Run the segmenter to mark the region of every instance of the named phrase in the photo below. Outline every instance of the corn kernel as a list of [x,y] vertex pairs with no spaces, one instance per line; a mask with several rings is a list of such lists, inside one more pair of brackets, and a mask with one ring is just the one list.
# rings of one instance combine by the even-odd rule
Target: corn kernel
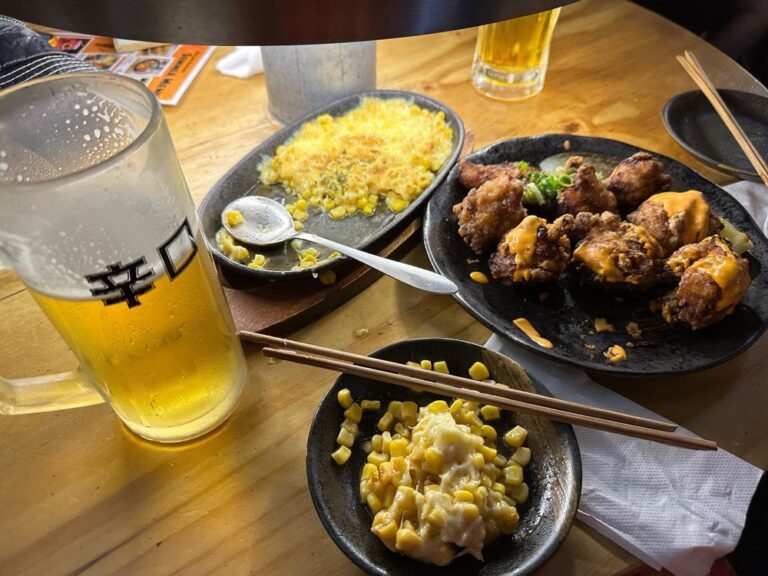
[[490,405],[484,405],[480,410],[482,417],[487,421],[496,420],[500,418],[500,412],[498,407]]
[[383,506],[381,501],[379,497],[372,492],[367,495],[366,501],[371,511],[375,514],[381,510]]
[[479,508],[473,503],[465,503],[460,506],[461,513],[465,520],[470,522],[478,518],[479,514]]
[[522,446],[517,448],[510,458],[521,466],[526,466],[530,462],[531,454],[531,449],[526,447]]
[[384,508],[388,508],[392,505],[396,491],[396,487],[391,484],[386,486],[384,494],[384,498],[382,502]]
[[447,364],[445,361],[436,361],[433,365],[433,370],[436,372],[446,374],[450,374]]
[[359,494],[361,503],[366,503],[368,494],[370,494],[372,491],[371,483],[367,480],[362,480],[360,483],[360,487]]
[[360,405],[354,402],[351,406],[344,411],[344,417],[358,424],[361,420],[362,416],[362,409]]
[[420,361],[420,367],[425,370],[432,370],[432,363],[429,359],[425,359]]
[[421,545],[421,538],[416,532],[408,528],[399,528],[396,533],[396,537],[395,546],[397,550],[405,552],[417,550]]
[[404,439],[399,439],[397,440],[392,440],[390,443],[389,450],[391,457],[404,457],[407,455],[408,441]]
[[377,474],[378,469],[376,465],[371,463],[366,463],[363,467],[361,475],[362,479],[370,479],[376,472]]
[[248,250],[242,246],[234,245],[231,251],[230,255],[232,259],[239,262],[244,260],[248,258],[249,254]]
[[451,414],[455,415],[461,411],[463,407],[464,403],[465,402],[459,399],[458,399],[453,401],[450,407],[450,410]]
[[396,522],[393,520],[388,523],[388,524],[377,526],[371,529],[377,536],[383,540],[389,541],[395,539],[396,533],[398,528]]
[[373,435],[371,439],[372,449],[375,451],[381,452],[382,444],[382,439],[381,435],[376,434],[374,435]]
[[474,495],[468,490],[458,490],[453,492],[454,499],[458,502],[466,502],[470,503],[474,502]]
[[503,494],[505,494],[506,490],[506,488],[504,484],[498,482],[494,482],[491,487],[491,490],[498,493]]
[[[406,471],[407,467],[407,464],[403,456],[399,456],[391,455],[390,463],[392,464],[392,468],[397,472],[401,473]],[[390,444],[390,452],[392,451],[392,447]]]
[[486,463],[492,463],[497,454],[497,449],[487,446],[481,446],[477,449],[484,457]]
[[346,430],[353,435],[356,436],[359,434],[359,429],[358,424],[346,418],[341,424],[341,428]]
[[377,426],[379,430],[383,432],[389,429],[392,424],[394,420],[394,415],[390,412],[386,412],[379,420]]
[[504,470],[504,479],[506,484],[510,486],[519,486],[523,481],[524,476],[523,469],[521,466],[513,462],[507,466]]
[[335,219],[339,219],[344,218],[347,214],[347,212],[345,208],[341,206],[338,206],[330,210],[329,214],[330,214],[331,218]]
[[426,450],[424,468],[427,472],[436,474],[440,473],[443,462],[443,457],[439,450],[433,447],[431,447]]
[[229,226],[234,227],[239,225],[245,222],[243,215],[240,211],[236,210],[227,210],[224,215],[226,219]]
[[408,361],[407,360],[406,365],[413,368],[421,368],[421,366],[419,363],[411,361]]
[[379,410],[381,404],[379,400],[362,400],[361,404],[361,408],[363,411],[370,410]]
[[407,425],[411,426],[415,425],[416,421],[416,416],[418,408],[417,404],[412,401],[407,401],[402,403],[401,410],[401,420]]
[[511,506],[506,506],[500,510],[498,516],[502,533],[508,534],[514,531],[519,522],[519,515],[515,507]]
[[436,400],[427,405],[427,410],[432,413],[437,413],[449,411],[449,407],[447,403],[443,400]]
[[387,205],[392,212],[398,213],[403,211],[407,207],[407,202],[401,198],[394,196],[387,196]]
[[401,413],[402,406],[402,402],[398,401],[391,401],[388,406],[387,411],[393,415],[395,419],[402,420]]
[[529,486],[524,482],[518,486],[513,486],[508,488],[508,495],[515,500],[518,504],[522,504],[526,502],[528,498],[529,494]]
[[410,436],[410,431],[401,422],[397,422],[394,427],[395,432],[396,432],[402,436],[402,437],[407,438]]
[[251,261],[248,265],[249,268],[255,269],[259,269],[263,268],[263,267],[266,262],[266,257],[261,254],[255,254]]
[[447,525],[447,519],[443,510],[439,508],[434,508],[427,516],[427,521],[431,524],[442,528]]
[[388,454],[390,453],[391,438],[391,434],[387,431],[382,433],[382,452]]
[[490,375],[490,374],[486,366],[481,362],[475,362],[469,369],[469,374],[472,379],[477,381],[487,379]]
[[351,450],[347,447],[342,445],[335,451],[330,455],[333,459],[338,465],[342,465],[347,462],[351,455]]
[[477,452],[472,456],[473,460],[473,464],[476,469],[480,470],[484,468],[485,464],[485,460],[482,454],[478,452]]
[[519,425],[513,428],[506,433],[503,438],[505,443],[511,447],[519,447],[523,445],[526,439],[527,435],[527,430]]
[[492,426],[486,424],[481,427],[481,435],[485,438],[490,441],[495,441],[497,438],[497,433],[496,429]]
[[355,435],[354,435],[344,428],[341,428],[337,437],[337,444],[342,446],[349,447],[353,446],[355,438]]
[[367,455],[367,462],[374,464],[378,466],[388,461],[389,457],[388,455],[380,452],[374,451]]
[[305,211],[307,210],[307,203],[305,199],[299,199],[295,204],[296,208],[300,210]]
[[337,393],[337,399],[342,408],[347,409],[353,404],[353,400],[349,389],[344,388]]

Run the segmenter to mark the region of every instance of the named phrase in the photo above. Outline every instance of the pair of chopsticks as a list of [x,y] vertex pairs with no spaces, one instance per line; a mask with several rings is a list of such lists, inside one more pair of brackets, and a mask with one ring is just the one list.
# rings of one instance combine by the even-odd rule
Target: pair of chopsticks
[[555,421],[583,426],[686,448],[705,450],[717,450],[716,442],[675,433],[676,426],[670,423],[590,406],[462,377],[425,370],[398,363],[309,344],[241,330],[239,337],[266,346],[262,352],[267,356],[301,364],[324,368],[395,385],[419,389],[440,395],[494,405],[500,408],[544,417]]
[[675,57],[712,105],[731,133],[764,183],[768,186],[768,163],[757,150],[722,99],[714,85],[693,53],[686,50],[683,57],[679,55]]

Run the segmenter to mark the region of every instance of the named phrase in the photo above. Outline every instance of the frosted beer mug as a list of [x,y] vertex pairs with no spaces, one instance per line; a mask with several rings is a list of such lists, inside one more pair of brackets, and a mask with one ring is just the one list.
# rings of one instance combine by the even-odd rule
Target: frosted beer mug
[[80,361],[79,369],[70,373],[13,380],[0,378],[0,413],[40,412],[107,401],[130,430],[147,439],[164,442],[186,441],[212,429],[229,417],[241,395],[246,371],[242,350],[200,229],[195,211],[158,102],[141,83],[115,75],[96,73],[52,77],[0,92],[0,259],[13,268]]

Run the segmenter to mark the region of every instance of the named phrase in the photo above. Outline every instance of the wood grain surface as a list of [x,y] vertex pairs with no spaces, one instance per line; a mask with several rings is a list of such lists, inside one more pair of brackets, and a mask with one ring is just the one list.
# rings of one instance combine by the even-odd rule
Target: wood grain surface
[[[247,348],[250,381],[238,410],[225,425],[199,442],[172,448],[153,446],[129,434],[106,405],[55,413],[0,418],[0,573],[13,575],[104,574],[176,574],[343,575],[360,573],[329,540],[311,506],[304,469],[307,430],[318,401],[335,376],[328,372],[285,363],[269,364],[255,348]],[[501,103],[476,94],[468,80],[476,32],[468,30],[417,38],[383,41],[378,44],[378,86],[414,90],[438,98],[458,112],[480,146],[507,137],[563,131],[617,138],[673,156],[723,183],[723,177],[705,169],[676,145],[663,128],[661,110],[668,97],[694,88],[673,55],[693,48],[718,86],[762,91],[758,84],[728,59],[691,34],[628,2],[586,0],[565,8],[554,37],[549,75],[543,93],[520,103]],[[760,467],[768,466],[768,422],[761,413],[768,400],[764,374],[768,337],[763,337],[751,350],[724,366],[696,375],[647,381],[602,380],[623,394],[705,436]],[[198,203],[212,184],[248,150],[278,128],[266,115],[263,77],[239,80],[218,75],[213,64],[230,49],[220,49],[179,105],[165,111],[193,196]],[[402,338],[441,336],[484,342],[489,334],[447,297],[428,295],[384,278],[340,308],[292,335],[294,339],[365,353]],[[0,272],[0,374],[11,378],[75,368],[76,361],[12,272]],[[577,522],[561,549],[540,572],[549,575],[599,575],[620,573],[640,564],[631,555]],[[423,250],[419,246],[405,260],[426,267]],[[369,330],[364,338],[354,337],[360,327]]]

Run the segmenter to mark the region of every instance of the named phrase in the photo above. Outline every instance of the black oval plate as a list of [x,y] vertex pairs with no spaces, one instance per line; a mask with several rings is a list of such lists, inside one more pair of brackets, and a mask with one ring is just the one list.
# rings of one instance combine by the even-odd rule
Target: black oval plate
[[[309,489],[316,510],[325,528],[338,547],[358,566],[369,573],[381,576],[410,576],[414,574],[441,576],[520,576],[531,573],[551,556],[566,537],[576,512],[581,488],[581,462],[577,442],[571,426],[524,414],[514,415],[503,410],[502,418],[493,423],[498,430],[506,430],[518,423],[529,430],[527,444],[534,455],[524,474],[531,490],[528,501],[519,507],[520,524],[514,535],[501,537],[484,551],[485,563],[468,556],[459,558],[444,568],[429,565],[392,552],[370,531],[373,516],[359,498],[359,477],[366,458],[359,444],[377,432],[376,425],[381,412],[365,413],[360,426],[361,431],[349,461],[343,466],[336,465],[329,456],[336,447],[336,438],[344,416],[336,397],[340,389],[349,388],[355,400],[380,399],[383,411],[391,400],[414,400],[421,406],[439,397],[429,394],[417,394],[406,389],[348,375],[341,375],[321,402],[309,431],[306,466]],[[498,353],[464,341],[449,339],[420,339],[398,342],[374,352],[370,356],[398,362],[445,359],[453,374],[465,374],[474,361],[484,361],[492,376],[502,382],[511,382],[508,366],[514,361]],[[518,388],[549,395],[547,389],[538,382],[518,382]],[[499,449],[507,456],[506,446],[500,443]]]
[[[760,178],[728,129],[701,91],[691,91],[674,96],[666,104],[663,111],[663,118],[665,126],[674,139],[691,154],[705,164],[715,169],[738,177],[760,182]],[[733,90],[719,89],[719,93],[759,152],[764,157],[768,157],[768,99],[755,94]]]
[[[308,219],[304,223],[306,231],[360,249],[365,250],[390,233],[395,233],[399,227],[415,217],[430,195],[439,185],[455,162],[463,146],[464,136],[463,126],[457,115],[443,104],[431,98],[411,92],[392,90],[377,90],[345,97],[307,115],[282,129],[257,146],[243,158],[216,183],[205,197],[198,210],[205,238],[213,255],[222,266],[239,274],[262,280],[280,280],[307,277],[327,268],[336,266],[344,261],[345,257],[323,262],[314,267],[300,270],[291,270],[298,261],[295,252],[287,243],[271,248],[249,248],[250,252],[264,254],[273,265],[273,269],[254,270],[229,258],[218,250],[214,236],[221,227],[221,212],[233,199],[252,194],[264,195],[284,204],[297,199],[280,185],[266,186],[260,184],[258,167],[263,157],[274,155],[276,148],[290,139],[302,124],[324,114],[339,116],[356,107],[365,96],[385,99],[404,98],[427,110],[444,113],[446,121],[453,130],[453,147],[451,153],[428,187],[402,213],[394,214],[382,204],[370,218],[358,213],[342,220],[333,220],[324,212],[309,211]],[[315,245],[322,259],[331,251]]]
[[[751,346],[768,327],[768,275],[759,271],[768,264],[768,241],[745,209],[725,191],[687,167],[665,156],[652,152],[663,164],[673,180],[673,190],[697,189],[702,192],[716,214],[729,220],[752,240],[754,248],[748,255],[753,282],[745,298],[730,316],[715,326],[696,332],[665,323],[659,312],[651,312],[648,302],[652,295],[610,295],[597,288],[581,286],[566,273],[557,284],[545,287],[507,287],[496,281],[483,286],[469,279],[470,271],[479,270],[491,277],[487,265],[488,254],[476,256],[459,236],[457,221],[450,208],[468,193],[458,180],[457,164],[427,206],[424,225],[424,240],[427,253],[434,268],[460,286],[455,297],[462,307],[490,329],[524,348],[550,359],[599,372],[638,377],[693,372],[717,365],[731,359]],[[467,156],[468,160],[490,164],[504,161],[525,160],[535,165],[547,158],[564,152],[564,142],[570,141],[569,154],[600,155],[616,162],[642,149],[611,139],[555,134],[508,140],[494,144]],[[625,345],[630,339],[624,327],[631,321],[638,323],[643,335],[633,348],[626,347],[627,361],[612,364],[601,353],[614,344]],[[547,350],[533,343],[512,322],[519,317],[528,318],[541,334],[553,342],[554,348]],[[596,317],[604,317],[615,326],[616,332],[590,334]],[[539,295],[546,290],[549,299],[540,302]],[[479,260],[478,264],[469,264],[467,260]],[[595,345],[591,351],[585,345]]]

